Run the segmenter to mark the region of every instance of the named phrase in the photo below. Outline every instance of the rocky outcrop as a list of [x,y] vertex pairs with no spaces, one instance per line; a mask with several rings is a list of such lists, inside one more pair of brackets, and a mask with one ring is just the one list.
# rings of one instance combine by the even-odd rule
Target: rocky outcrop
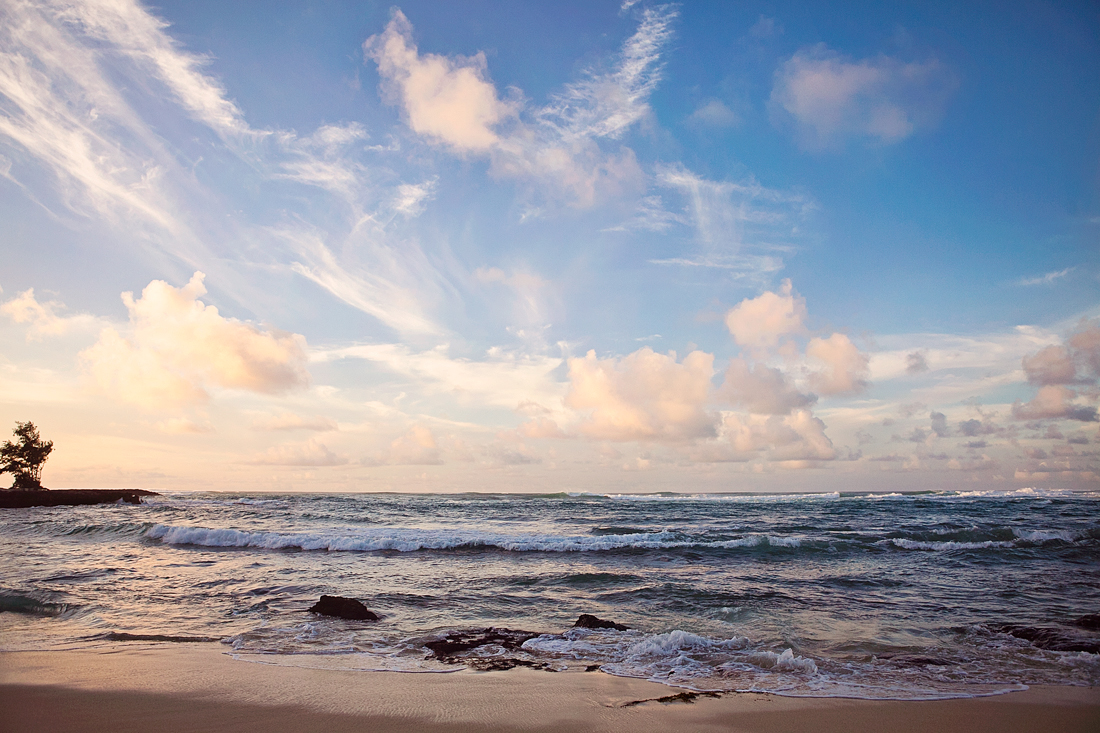
[[362,620],[375,621],[381,619],[378,615],[369,610],[364,604],[355,599],[336,596],[322,595],[319,601],[308,610],[318,614],[352,620]]
[[86,489],[64,490],[0,490],[0,508],[13,508],[71,506],[113,503],[141,504],[143,496],[157,496],[156,492],[138,489]]
[[[512,669],[516,667],[527,667],[549,671],[556,671],[546,663],[532,660],[522,656],[511,656],[508,652],[520,654],[523,643],[540,635],[539,633],[500,628],[487,628],[478,630],[452,632],[439,639],[426,642],[424,646],[437,661],[447,664],[460,664],[479,671],[498,671]],[[491,654],[479,654],[476,650],[489,647]]]
[[630,627],[611,621],[602,619],[590,614],[581,614],[574,625],[574,628],[603,629],[612,629],[620,631],[626,631]]

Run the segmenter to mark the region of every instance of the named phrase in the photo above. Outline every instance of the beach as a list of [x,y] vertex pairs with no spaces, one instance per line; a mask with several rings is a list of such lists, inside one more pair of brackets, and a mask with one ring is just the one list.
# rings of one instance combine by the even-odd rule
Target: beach
[[87,651],[7,652],[0,654],[0,703],[3,731],[273,731],[615,731],[767,731],[771,733],[803,731],[941,731],[965,733],[1024,731],[1094,732],[1100,725],[1100,690],[1094,687],[1039,687],[992,697],[933,701],[876,701],[830,698],[794,698],[754,693],[730,693],[717,698],[700,697],[691,703],[655,701],[677,691],[663,685],[594,672],[553,673],[524,669],[484,673],[465,671],[443,674],[367,673],[240,662],[211,644],[130,645]]

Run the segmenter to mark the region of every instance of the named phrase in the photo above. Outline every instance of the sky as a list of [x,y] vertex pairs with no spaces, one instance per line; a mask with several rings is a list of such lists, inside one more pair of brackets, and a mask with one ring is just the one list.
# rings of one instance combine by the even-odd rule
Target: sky
[[0,25],[0,427],[31,419],[56,447],[42,474],[45,486],[261,491],[714,492],[965,490],[1097,487],[1100,477],[1100,9],[1092,2],[477,2],[447,3],[2,0]]

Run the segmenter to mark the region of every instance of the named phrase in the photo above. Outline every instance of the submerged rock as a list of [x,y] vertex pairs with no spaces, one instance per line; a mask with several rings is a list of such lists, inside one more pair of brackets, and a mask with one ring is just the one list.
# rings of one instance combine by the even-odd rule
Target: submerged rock
[[630,629],[626,625],[602,619],[590,614],[581,614],[574,625],[574,628],[603,629],[612,629],[620,631],[624,631]]
[[991,629],[1029,642],[1035,647],[1052,651],[1071,652],[1087,652],[1093,654],[1100,654],[1100,640],[1071,635],[1057,629],[1041,627],[1033,627],[1017,624],[996,624],[990,626]]
[[317,614],[353,620],[368,620],[372,621],[379,620],[379,616],[371,611],[362,603],[355,599],[336,596],[322,595],[319,602],[310,607],[309,611]]
[[1076,619],[1072,623],[1077,626],[1083,628],[1095,630],[1100,630],[1100,613],[1089,614]]
[[426,642],[424,646],[435,659],[444,664],[461,664],[478,671],[498,671],[512,669],[516,667],[527,667],[549,671],[557,671],[548,664],[519,656],[513,656],[507,653],[520,653],[523,642],[541,635],[537,633],[503,628],[485,628],[487,629],[452,632],[441,638]]

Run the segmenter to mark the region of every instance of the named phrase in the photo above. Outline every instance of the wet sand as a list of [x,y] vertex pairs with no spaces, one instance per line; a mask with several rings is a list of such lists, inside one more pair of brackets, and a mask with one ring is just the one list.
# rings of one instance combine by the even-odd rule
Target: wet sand
[[759,694],[728,694],[717,698],[699,697],[692,703],[651,701],[679,692],[659,684],[596,673],[553,673],[524,669],[485,673],[413,674],[306,669],[238,661],[224,654],[224,647],[214,644],[130,644],[90,651],[0,652],[0,731],[272,731],[427,731],[595,731],[645,733],[650,731],[843,732],[875,731],[973,733],[1055,731],[1067,733],[1100,731],[1100,688],[1042,687],[989,698],[919,702],[791,698]]

